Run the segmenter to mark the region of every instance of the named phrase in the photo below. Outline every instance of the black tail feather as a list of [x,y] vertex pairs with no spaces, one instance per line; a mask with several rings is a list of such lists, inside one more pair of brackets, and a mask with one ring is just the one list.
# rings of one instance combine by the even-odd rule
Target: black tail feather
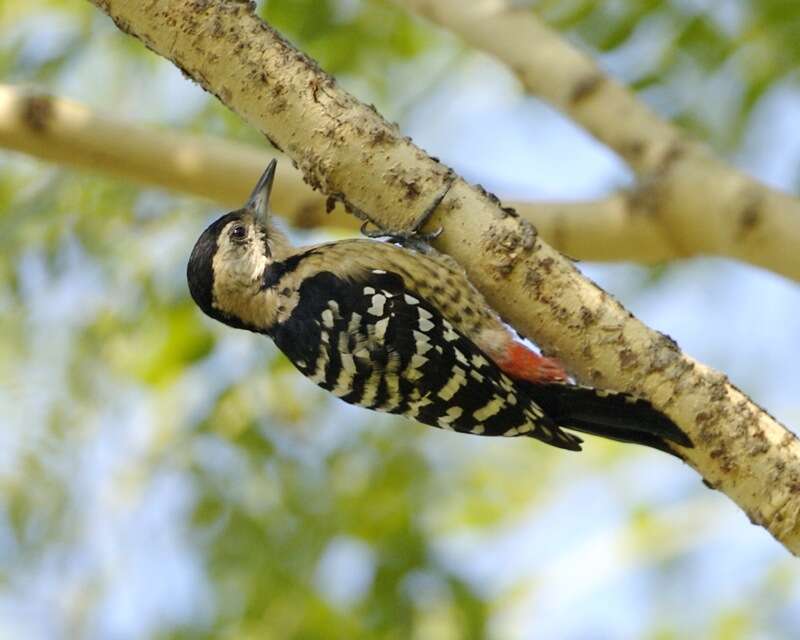
[[671,420],[652,406],[648,401],[623,393],[599,390],[588,387],[558,383],[546,384],[522,383],[527,395],[538,404],[555,423],[562,427],[615,440],[643,445],[677,455],[670,442],[689,448],[694,446],[688,436]]

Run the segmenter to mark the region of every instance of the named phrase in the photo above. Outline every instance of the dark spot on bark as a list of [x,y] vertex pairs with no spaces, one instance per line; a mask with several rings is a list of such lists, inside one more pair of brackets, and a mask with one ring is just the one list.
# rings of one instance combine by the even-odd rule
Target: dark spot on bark
[[679,352],[680,348],[676,340],[667,334],[660,332],[658,332],[662,339],[662,347],[668,349],[672,351]]
[[269,135],[268,133],[264,133],[265,138],[266,138],[273,147],[280,151],[283,151],[282,147],[278,144],[276,140]]
[[275,100],[270,104],[269,111],[270,115],[279,115],[287,109],[288,105],[288,101],[282,97]]
[[757,194],[753,194],[746,198],[746,203],[738,216],[739,224],[737,236],[740,241],[757,227],[761,220],[762,199]]
[[702,411],[696,414],[695,419],[696,424],[700,425],[705,423],[709,421],[712,416],[707,412]]
[[632,140],[621,144],[621,153],[626,158],[636,161],[643,155],[645,148],[644,144],[638,140]]
[[592,96],[605,82],[605,78],[600,72],[595,72],[586,76],[577,82],[573,87],[569,96],[569,102],[572,107],[575,107]]
[[43,133],[46,129],[53,112],[53,102],[51,96],[41,95],[28,97],[24,103],[22,111],[22,117],[23,121],[28,128],[37,133]]
[[406,181],[402,183],[405,188],[405,199],[409,201],[416,200],[420,194],[420,190],[418,185],[416,181]]
[[778,446],[785,448],[793,444],[797,440],[797,436],[793,433],[787,430]]
[[493,204],[495,205],[499,205],[500,201],[498,197],[494,194],[488,191],[481,185],[477,184],[476,186],[477,190]]
[[638,360],[636,353],[632,349],[626,348],[620,351],[618,355],[621,369],[625,370],[628,369],[636,364]]
[[290,295],[291,294],[291,290],[288,288],[283,288],[280,293],[281,293],[281,295],[285,297]]
[[658,164],[657,173],[664,175],[669,173],[671,170],[673,165],[685,155],[687,150],[683,142],[678,141],[672,143],[667,149]]
[[704,478],[702,478],[702,483],[708,488],[712,490],[716,490],[716,485],[714,485],[711,481]]
[[513,217],[515,218],[519,216],[518,212],[512,207],[508,206],[500,206],[501,210],[506,216]]
[[724,375],[720,374],[721,380],[712,383],[709,395],[711,400],[715,402],[720,402],[725,401],[727,397],[726,386],[727,379]]
[[369,143],[372,147],[391,144],[394,140],[394,137],[384,127],[380,127],[373,130],[369,140]]
[[330,194],[326,199],[325,208],[327,214],[329,214],[335,209],[337,202],[337,198]]
[[467,317],[471,317],[474,315],[475,311],[470,307],[464,307],[463,312]]
[[220,38],[224,35],[224,31],[223,27],[222,22],[219,18],[215,18],[213,26],[211,33],[212,38]]
[[592,323],[594,319],[594,315],[590,309],[585,306],[581,306],[580,313],[581,321],[584,327],[585,328],[589,327]]

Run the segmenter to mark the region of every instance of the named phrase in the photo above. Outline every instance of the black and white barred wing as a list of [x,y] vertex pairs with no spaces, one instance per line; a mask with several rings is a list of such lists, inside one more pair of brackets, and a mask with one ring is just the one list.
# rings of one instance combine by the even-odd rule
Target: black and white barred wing
[[298,303],[288,320],[278,327],[273,336],[278,346],[305,376],[347,402],[379,411],[401,414],[428,425],[481,435],[508,436],[528,435],[562,448],[579,449],[580,439],[559,429],[542,410],[473,343],[461,334],[429,304],[404,287],[402,277],[374,269],[357,281],[347,281],[329,272],[322,272],[306,279],[300,287]]

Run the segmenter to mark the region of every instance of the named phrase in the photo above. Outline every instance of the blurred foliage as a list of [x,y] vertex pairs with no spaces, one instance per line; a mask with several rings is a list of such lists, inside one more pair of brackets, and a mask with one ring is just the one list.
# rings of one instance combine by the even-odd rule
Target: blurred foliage
[[[557,28],[574,33],[581,41],[602,55],[629,50],[636,62],[632,71],[622,70],[623,79],[646,96],[649,88],[669,86],[671,101],[683,107],[671,115],[675,120],[704,139],[709,139],[723,150],[730,151],[735,148],[757,103],[775,83],[786,81],[795,84],[800,80],[797,71],[800,66],[800,3],[790,0],[732,0],[728,2],[703,2],[699,0],[650,0],[609,2],[602,0],[537,0],[536,9]],[[717,102],[707,86],[717,81],[730,85],[724,97],[725,105],[703,105],[708,100]]]
[[[466,638],[529,636],[512,620],[547,599],[554,586],[547,582],[531,595],[530,585],[576,555],[592,570],[594,538],[601,541],[600,555],[622,541],[642,567],[618,567],[670,606],[673,583],[691,582],[700,523],[687,521],[683,536],[641,506],[629,465],[642,480],[676,468],[671,461],[612,445],[593,443],[582,456],[567,456],[529,442],[463,438],[344,407],[300,378],[264,338],[227,329],[204,318],[188,299],[184,263],[194,240],[214,212],[195,201],[70,172],[5,153],[0,156],[0,532],[0,635],[11,637]],[[536,7],[552,22],[626,71],[623,61],[635,58],[628,79],[644,94],[659,86],[683,106],[675,117],[721,146],[735,147],[755,102],[776,82],[797,79],[800,3],[772,0],[733,3],[732,19],[692,2],[541,0]],[[258,137],[216,101],[186,89],[179,75],[82,0],[4,0],[0,5],[0,77],[3,82],[34,83],[122,114],[243,140]],[[398,87],[397,69],[409,67],[420,86],[435,77],[419,61],[438,50],[457,59],[466,53],[452,39],[406,16],[388,1],[271,0],[259,6],[262,15],[365,98],[396,114],[415,87]],[[664,616],[664,608],[625,601],[616,611],[623,620],[639,609],[641,637],[745,637],[756,627],[782,632],[799,621],[791,612],[797,581],[792,567],[773,562],[734,599],[704,600],[702,616]],[[741,96],[731,122],[710,123],[700,95],[679,96],[719,74],[735,74]],[[583,600],[561,602],[562,609],[537,611],[541,624],[586,610],[616,625],[604,582]],[[638,42],[656,33],[658,45],[650,56],[636,57]],[[663,505],[693,497],[679,485]],[[575,530],[593,515],[597,530]],[[680,82],[689,68],[700,81]],[[616,510],[620,518],[609,523],[603,514]]]

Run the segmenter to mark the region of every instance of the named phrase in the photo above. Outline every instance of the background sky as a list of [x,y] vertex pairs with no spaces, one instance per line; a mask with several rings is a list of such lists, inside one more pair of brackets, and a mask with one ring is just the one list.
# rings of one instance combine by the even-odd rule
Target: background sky
[[[469,438],[349,407],[330,399],[293,371],[267,340],[213,323],[191,305],[185,283],[185,263],[197,235],[221,211],[212,202],[64,169],[0,149],[0,636],[35,638],[239,637],[556,638],[792,638],[800,626],[800,587],[795,560],[721,494],[706,489],[691,469],[658,453],[589,439],[581,455],[552,451],[534,441]],[[632,184],[632,176],[616,156],[522,89],[505,67],[379,2],[261,2],[268,18],[314,55],[363,101],[373,102],[422,148],[504,199],[574,200],[595,197]],[[800,43],[800,11],[790,3],[696,2],[619,3],[539,3],[539,9],[666,116],[674,117],[740,167],[770,184],[797,193],[800,164],[800,93],[790,36]],[[651,267],[581,263],[580,268],[652,327],[669,334],[693,357],[719,369],[786,425],[800,426],[800,289],[792,282],[753,267],[718,259],[698,259]],[[44,88],[131,122],[265,143],[167,63],[123,36],[87,3],[77,1],[4,1],[0,6],[0,82]],[[302,243],[329,237],[322,231],[292,234]],[[585,6],[570,23],[566,5]],[[627,36],[611,38],[628,20]]]

